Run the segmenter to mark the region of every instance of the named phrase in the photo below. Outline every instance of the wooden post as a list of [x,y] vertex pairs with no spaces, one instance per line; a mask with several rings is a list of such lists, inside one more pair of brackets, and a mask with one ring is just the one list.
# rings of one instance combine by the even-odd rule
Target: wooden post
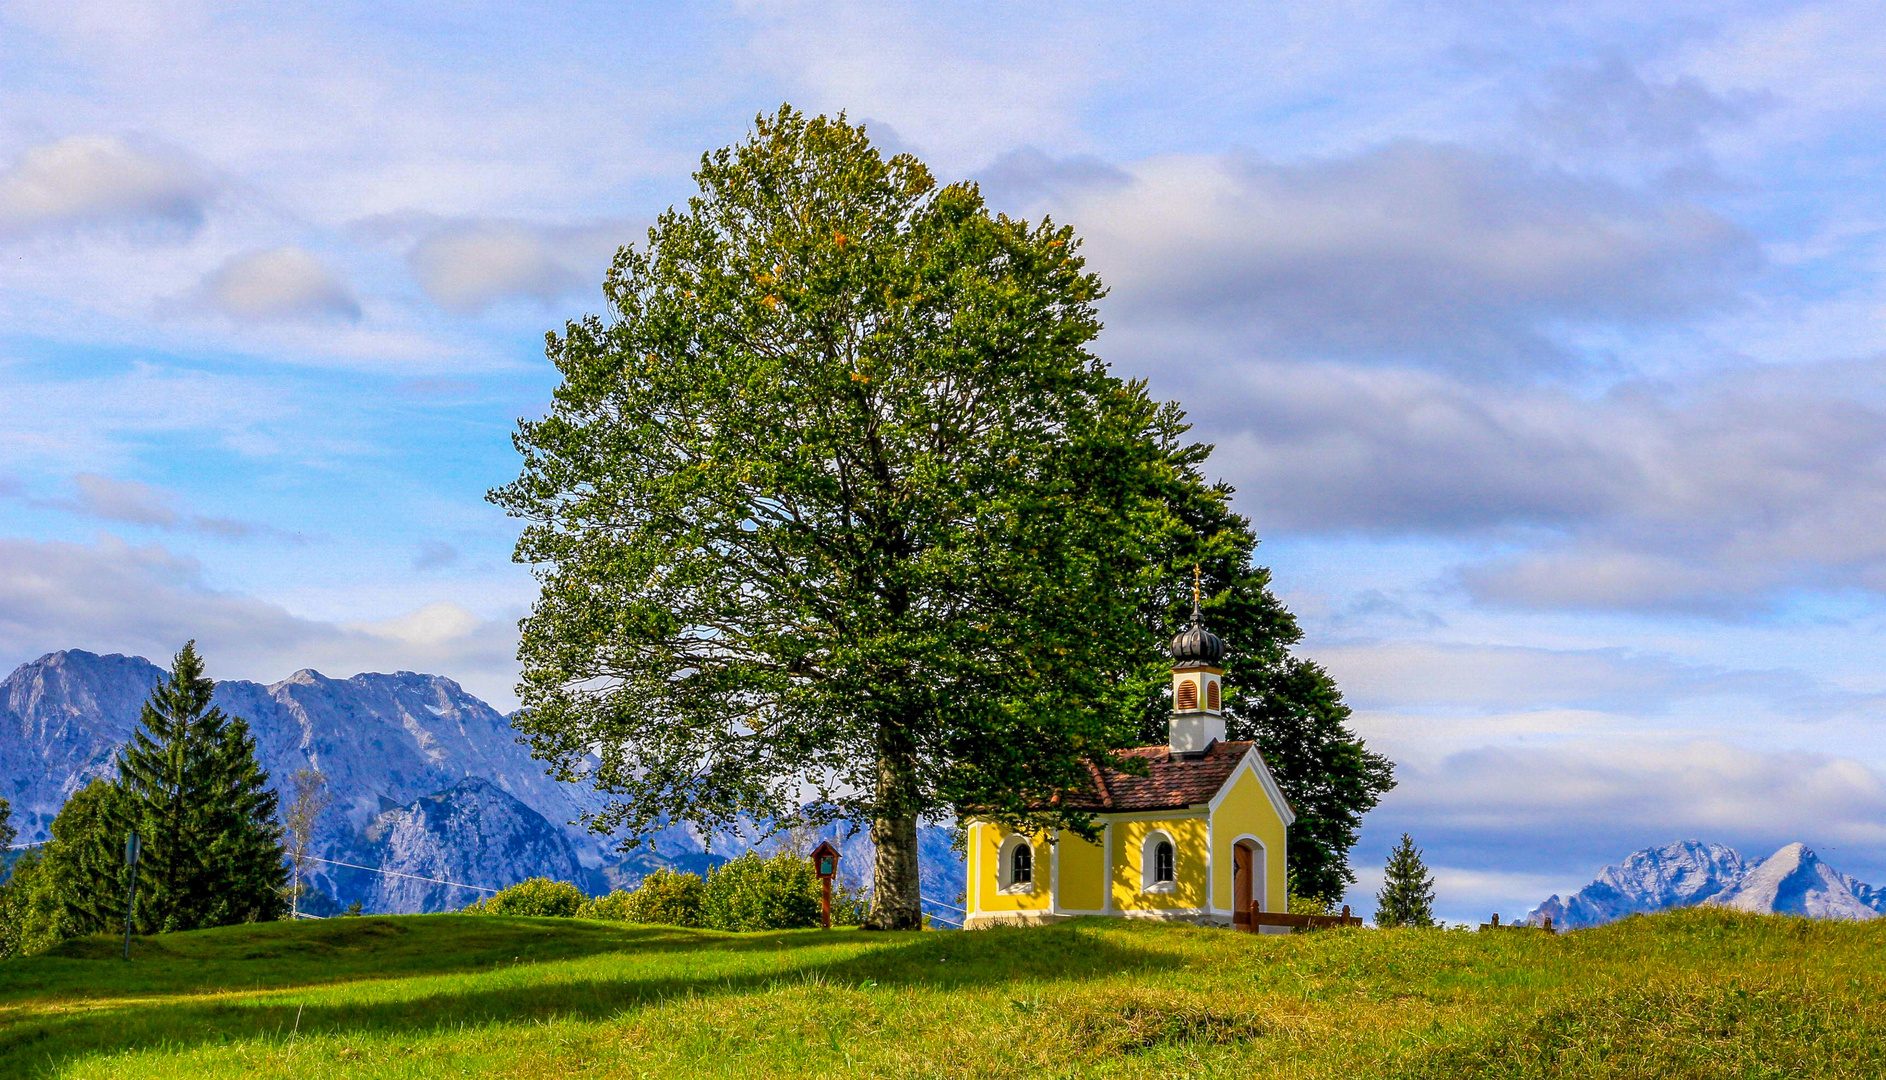
[[814,871],[821,880],[822,886],[822,929],[830,930],[831,925],[831,910],[832,880],[836,873],[836,868],[840,853],[829,841],[822,841],[811,855]]
[[127,895],[127,911],[125,920],[124,959],[129,960],[131,940],[134,925],[137,877],[141,848],[140,838],[136,830],[128,834],[126,849],[126,860],[129,872],[129,881]]

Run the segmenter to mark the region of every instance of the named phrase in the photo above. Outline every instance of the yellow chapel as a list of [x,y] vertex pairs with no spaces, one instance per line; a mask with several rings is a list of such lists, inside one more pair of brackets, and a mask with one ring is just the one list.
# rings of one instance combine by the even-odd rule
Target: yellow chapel
[[1168,743],[1122,751],[1147,763],[1146,777],[1094,766],[1091,787],[1062,795],[1064,804],[1093,812],[1101,830],[1095,842],[1070,832],[1023,834],[992,822],[968,823],[966,928],[1045,923],[1085,915],[1180,920],[1213,925],[1248,925],[1251,911],[1287,911],[1286,847],[1294,815],[1253,742],[1227,742],[1222,689],[1224,641],[1203,627],[1196,595],[1191,623],[1172,640],[1172,707]]

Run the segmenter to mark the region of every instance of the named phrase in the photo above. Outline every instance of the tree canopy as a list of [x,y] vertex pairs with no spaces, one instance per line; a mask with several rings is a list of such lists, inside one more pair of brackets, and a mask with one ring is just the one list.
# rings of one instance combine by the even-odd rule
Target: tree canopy
[[643,245],[620,250],[603,287],[609,312],[570,323],[546,345],[562,378],[547,416],[519,423],[522,475],[491,498],[526,523],[516,557],[535,566],[542,591],[523,627],[520,728],[565,779],[585,779],[617,797],[591,823],[635,835],[670,817],[721,826],[745,814],[786,825],[869,820],[877,857],[871,926],[918,926],[916,823],[923,814],[964,812],[1036,827],[1090,828],[1091,818],[1053,803],[1055,793],[1088,783],[1090,763],[1117,764],[1165,681],[1162,646],[1194,560],[1254,585],[1213,601],[1242,607],[1247,646],[1276,662],[1296,630],[1249,564],[1249,533],[1226,528],[1228,489],[1206,484],[1198,470],[1210,448],[1186,441],[1183,415],[1091,354],[1102,290],[1069,227],[991,214],[974,184],[941,185],[914,156],[883,157],[858,125],[785,109],[758,120],[745,142],[703,156],[696,197],[660,216]]

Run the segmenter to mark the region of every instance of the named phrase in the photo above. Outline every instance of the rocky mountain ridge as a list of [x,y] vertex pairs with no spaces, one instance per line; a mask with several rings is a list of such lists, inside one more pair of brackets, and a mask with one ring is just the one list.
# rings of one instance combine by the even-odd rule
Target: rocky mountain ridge
[[1617,865],[1606,867],[1592,883],[1566,899],[1553,895],[1530,912],[1525,921],[1536,926],[1549,916],[1556,928],[1573,929],[1601,925],[1630,915],[1704,904],[1764,914],[1788,914],[1819,918],[1868,920],[1886,915],[1886,893],[1830,867],[1802,842],[1788,844],[1764,860],[1751,863],[1725,845],[1687,840],[1633,853]]
[[[218,683],[214,700],[225,712],[246,719],[256,739],[258,759],[286,803],[290,775],[300,769],[317,769],[327,777],[334,800],[317,825],[313,855],[327,861],[312,868],[304,908],[321,915],[357,900],[369,911],[397,913],[457,908],[479,894],[438,880],[495,889],[535,875],[571,880],[592,892],[635,882],[658,865],[698,871],[752,847],[760,829],[707,836],[684,824],[662,829],[645,847],[625,856],[609,841],[580,827],[581,815],[602,805],[602,798],[584,785],[558,782],[530,755],[507,718],[445,677],[406,672],[362,674],[339,680],[305,669],[271,685],[235,680]],[[130,736],[145,698],[165,672],[142,658],[67,650],[24,664],[0,683],[0,795],[10,799],[21,844],[40,840],[67,797],[93,778],[114,776],[117,750]],[[962,887],[962,865],[941,829],[924,830],[925,895],[952,902]],[[854,834],[846,843],[845,870],[868,877],[869,841]]]

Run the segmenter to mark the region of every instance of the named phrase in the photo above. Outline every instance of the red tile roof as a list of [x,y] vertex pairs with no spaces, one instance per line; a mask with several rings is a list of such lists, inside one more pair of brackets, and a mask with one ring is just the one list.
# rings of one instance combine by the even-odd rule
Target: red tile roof
[[1089,765],[1095,783],[1091,789],[1066,793],[1061,804],[1070,808],[1101,812],[1179,809],[1211,801],[1253,745],[1250,741],[1216,742],[1200,755],[1174,755],[1166,745],[1148,746],[1119,751],[1119,757],[1144,759],[1148,765],[1148,776],[1134,776],[1115,769]]

